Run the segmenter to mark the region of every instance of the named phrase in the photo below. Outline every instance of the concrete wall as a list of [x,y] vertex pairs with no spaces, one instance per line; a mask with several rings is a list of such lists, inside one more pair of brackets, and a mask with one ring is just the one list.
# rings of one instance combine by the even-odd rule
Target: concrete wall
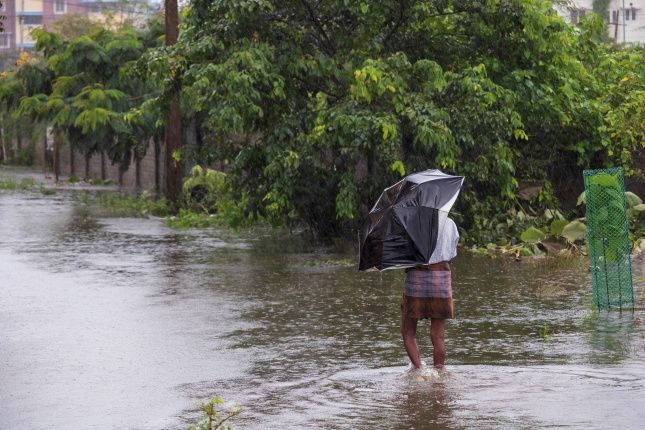
[[[118,165],[113,165],[107,155],[98,153],[92,155],[88,163],[82,153],[70,150],[70,145],[64,144],[60,150],[60,175],[64,177],[74,176],[80,179],[93,179],[110,180],[119,184],[124,191],[133,194],[147,191],[154,195],[163,190],[164,173],[164,158],[163,149],[159,148],[156,155],[154,142],[150,141],[145,156],[138,162],[133,160],[127,170],[121,171]],[[53,171],[52,149],[46,151],[44,142],[35,146],[34,164],[41,167],[51,175]]]

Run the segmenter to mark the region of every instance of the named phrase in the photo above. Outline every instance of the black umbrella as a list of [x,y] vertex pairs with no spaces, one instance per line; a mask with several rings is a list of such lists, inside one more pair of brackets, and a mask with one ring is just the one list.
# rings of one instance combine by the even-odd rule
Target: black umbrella
[[437,239],[441,233],[448,214],[458,195],[464,180],[464,176],[452,176],[435,169],[431,169],[409,175],[393,185],[385,189],[370,212],[361,229],[359,239],[360,253],[359,270],[381,270],[408,267],[428,263],[436,245]]

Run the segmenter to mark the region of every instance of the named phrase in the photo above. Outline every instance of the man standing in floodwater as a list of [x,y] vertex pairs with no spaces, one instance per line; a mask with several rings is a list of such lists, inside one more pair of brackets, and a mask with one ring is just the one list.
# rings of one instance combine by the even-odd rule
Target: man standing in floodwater
[[446,320],[454,318],[454,312],[452,294],[450,261],[456,256],[459,237],[457,226],[452,219],[447,218],[442,233],[437,239],[436,246],[427,265],[416,266],[406,269],[406,276],[404,292],[401,306],[402,314],[401,331],[405,348],[413,366],[418,369],[422,367],[420,354],[416,339],[417,324],[420,319],[430,318],[429,336],[433,347],[433,363],[435,368],[442,369],[445,361],[444,329]]

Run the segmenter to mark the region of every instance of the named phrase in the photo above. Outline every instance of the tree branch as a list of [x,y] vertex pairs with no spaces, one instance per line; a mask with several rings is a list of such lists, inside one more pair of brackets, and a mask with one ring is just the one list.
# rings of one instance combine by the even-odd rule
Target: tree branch
[[308,14],[311,21],[315,27],[324,39],[324,43],[321,44],[321,48],[323,48],[328,55],[332,56],[337,52],[334,45],[325,31],[320,22],[316,16],[314,11],[310,4],[305,0],[301,0],[301,2],[307,11]]
[[398,30],[402,24],[404,20],[405,16],[404,11],[405,9],[404,0],[399,0],[399,16],[397,21],[395,24],[388,33],[383,40],[383,45],[387,45],[387,44],[389,40]]

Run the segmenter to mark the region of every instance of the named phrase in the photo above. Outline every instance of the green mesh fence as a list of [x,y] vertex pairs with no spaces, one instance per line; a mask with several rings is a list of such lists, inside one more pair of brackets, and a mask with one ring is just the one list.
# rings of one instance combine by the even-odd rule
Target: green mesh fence
[[622,308],[634,308],[634,299],[630,253],[631,249],[629,234],[624,187],[623,172],[621,168],[609,168],[611,169],[584,170],[587,233],[588,237],[588,251],[591,262],[593,294],[595,305],[600,309]]

